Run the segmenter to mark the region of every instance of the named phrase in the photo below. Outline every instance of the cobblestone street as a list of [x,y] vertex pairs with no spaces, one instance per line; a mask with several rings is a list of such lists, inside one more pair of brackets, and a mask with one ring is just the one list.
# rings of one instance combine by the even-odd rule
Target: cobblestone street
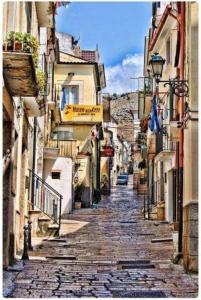
[[181,266],[172,264],[171,259],[173,248],[172,241],[154,243],[150,241],[154,238],[171,237],[171,229],[169,225],[163,222],[148,221],[143,219],[142,209],[143,205],[143,199],[137,196],[131,185],[123,187],[113,187],[111,196],[104,196],[97,208],[76,210],[63,225],[73,230],[67,234],[62,236],[58,239],[44,240],[41,246],[36,246],[29,261],[25,261],[23,271],[15,272],[14,289],[9,296],[14,298],[51,297],[148,297],[154,298],[161,297],[196,297],[198,289],[197,276],[186,274]]

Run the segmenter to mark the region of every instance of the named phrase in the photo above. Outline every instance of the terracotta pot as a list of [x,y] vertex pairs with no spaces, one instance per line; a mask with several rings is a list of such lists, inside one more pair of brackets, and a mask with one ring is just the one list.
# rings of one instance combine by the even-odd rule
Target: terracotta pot
[[22,43],[20,42],[15,42],[15,46],[14,47],[15,51],[22,51]]

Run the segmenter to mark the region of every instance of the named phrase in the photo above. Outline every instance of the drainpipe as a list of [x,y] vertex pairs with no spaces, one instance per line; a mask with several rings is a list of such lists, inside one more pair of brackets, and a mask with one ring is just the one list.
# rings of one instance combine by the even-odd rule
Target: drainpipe
[[35,193],[34,178],[33,173],[35,173],[35,168],[36,152],[36,133],[37,123],[37,119],[38,118],[34,117],[34,123],[33,127],[34,125],[33,138],[33,148],[32,165],[32,170],[33,172],[31,176],[32,176],[32,181],[31,192],[31,196],[32,210],[34,210],[34,191]]
[[[183,150],[184,144],[183,146],[184,134],[183,127],[182,127],[180,128],[179,129],[179,193],[178,197],[179,207],[179,226],[178,247],[178,253],[179,257],[182,257],[182,253],[183,245],[182,241],[183,231],[183,166],[184,148]],[[185,43],[185,35],[184,37],[185,31],[185,2],[181,2],[177,4],[180,6],[180,37],[181,41],[180,46],[180,80],[184,80],[184,75]],[[184,97],[180,97],[179,109],[180,113],[180,122],[182,122],[184,115]]]

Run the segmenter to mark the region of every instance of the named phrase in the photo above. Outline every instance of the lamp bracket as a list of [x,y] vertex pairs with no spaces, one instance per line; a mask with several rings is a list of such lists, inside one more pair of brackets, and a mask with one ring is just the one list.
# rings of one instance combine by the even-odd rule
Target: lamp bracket
[[158,81],[164,83],[164,87],[166,87],[168,85],[170,86],[174,94],[179,97],[188,97],[189,89],[187,82],[187,80],[181,80],[177,78],[173,79],[165,80],[160,80]]

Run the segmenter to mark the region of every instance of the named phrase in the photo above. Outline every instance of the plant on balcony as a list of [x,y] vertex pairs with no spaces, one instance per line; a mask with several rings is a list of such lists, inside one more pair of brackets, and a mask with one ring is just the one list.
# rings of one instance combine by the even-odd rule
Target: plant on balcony
[[35,67],[39,66],[38,65],[38,52],[39,44],[36,38],[31,35],[30,33],[26,33],[10,31],[7,35],[5,40],[3,44],[3,50],[6,51],[22,51],[28,53],[33,53],[33,58]]
[[29,33],[25,33],[23,39],[23,51],[26,52],[30,53],[31,51],[33,54],[33,58],[35,67],[39,66],[38,65],[38,52],[39,44],[36,38],[34,37]]
[[24,34],[20,32],[15,32],[14,37],[14,50],[16,51],[20,51],[22,50],[23,42]]
[[37,80],[39,88],[39,91],[42,93],[44,93],[46,84],[46,76],[45,74],[41,69],[37,68],[36,71]]
[[14,43],[14,39],[15,33],[14,31],[10,31],[7,35],[5,40],[3,44],[3,50],[6,51],[13,51]]
[[31,46],[33,53],[33,58],[35,66],[36,68],[38,65],[38,52],[39,44],[36,38],[32,36],[31,37]]
[[23,37],[23,51],[29,53],[31,52],[31,37],[30,33],[25,33]]

